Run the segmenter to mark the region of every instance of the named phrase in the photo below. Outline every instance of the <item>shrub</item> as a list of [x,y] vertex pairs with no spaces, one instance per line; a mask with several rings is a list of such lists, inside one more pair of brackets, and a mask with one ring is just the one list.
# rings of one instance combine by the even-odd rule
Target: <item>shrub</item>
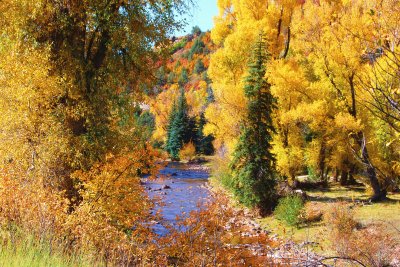
[[326,225],[328,229],[328,238],[332,245],[334,250],[342,257],[346,257],[350,254],[352,245],[350,239],[352,236],[353,230],[357,224],[353,217],[353,212],[345,203],[339,203],[334,205],[329,211],[324,214],[324,220]]
[[277,219],[282,221],[286,223],[287,225],[292,226],[298,226],[301,220],[300,215],[301,215],[303,211],[304,205],[303,201],[300,196],[295,195],[291,195],[280,199],[276,208],[275,209],[274,214]]
[[195,145],[194,146],[193,142],[188,142],[190,143],[185,144],[182,148],[179,153],[179,156],[181,160],[189,160],[193,158],[195,156],[196,152]]
[[347,204],[341,203],[337,203],[332,206],[324,215],[324,220],[329,232],[329,237],[332,244],[335,244],[335,249],[339,254],[341,256],[346,256],[349,252],[349,241],[354,229],[357,225],[357,223],[354,219],[354,214],[353,210],[349,208]]
[[361,229],[358,229],[358,224],[353,215],[354,211],[345,204],[340,203],[334,205],[329,211],[325,213],[324,218],[329,235],[329,238],[334,250],[344,259],[349,259],[356,260],[366,266],[380,267],[381,266],[392,266],[396,259],[396,240],[381,226],[375,224],[366,226]]
[[172,49],[171,47],[170,53],[173,54],[179,50],[185,47],[185,46],[187,42],[187,40],[188,39],[184,38],[183,39],[173,44]]
[[315,203],[310,203],[312,202],[306,204],[309,204],[304,206],[304,214],[302,214],[302,222],[307,224],[312,223],[318,222],[322,220],[323,218],[323,213],[324,207],[320,205],[315,205]]

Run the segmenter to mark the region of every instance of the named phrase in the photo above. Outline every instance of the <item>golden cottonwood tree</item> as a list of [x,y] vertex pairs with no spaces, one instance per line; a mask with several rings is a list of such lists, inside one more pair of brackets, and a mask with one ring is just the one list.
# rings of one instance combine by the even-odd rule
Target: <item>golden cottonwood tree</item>
[[373,30],[365,35],[356,36],[361,39],[367,40],[369,45],[364,55],[363,59],[368,62],[368,72],[361,77],[363,91],[366,95],[364,99],[366,107],[374,118],[375,132],[378,156],[377,161],[380,174],[386,176],[388,180],[395,178],[399,179],[399,142],[400,138],[399,86],[398,76],[399,72],[399,30],[400,3],[397,1],[382,1],[381,3],[373,5],[369,13],[369,21],[373,26]]
[[290,26],[293,10],[299,3],[295,1],[261,1],[234,0],[232,1],[219,1],[219,14],[215,19],[215,27],[212,31],[213,41],[221,46],[211,57],[208,73],[213,82],[214,97],[216,101],[207,108],[206,117],[209,122],[204,131],[212,133],[216,136],[216,145],[220,148],[225,147],[232,152],[239,133],[239,126],[244,114],[246,103],[243,90],[243,80],[246,74],[246,63],[250,56],[251,48],[260,30],[266,34],[269,46],[267,50],[271,52],[273,58],[283,57],[287,55],[290,39]]
[[394,178],[398,177],[398,124],[399,120],[398,89],[398,26],[395,21],[398,16],[399,5],[397,1],[285,1],[219,1],[220,14],[215,20],[215,27],[212,33],[213,40],[221,46],[211,58],[209,74],[212,79],[216,102],[208,108],[206,114],[209,121],[207,130],[216,134],[217,142],[220,147],[227,146],[229,153],[236,140],[240,122],[243,118],[243,107],[244,103],[242,87],[244,71],[242,63],[248,58],[249,47],[260,29],[266,32],[272,54],[266,76],[272,85],[271,89],[278,102],[278,109],[274,115],[277,131],[274,137],[274,152],[277,156],[277,170],[293,184],[297,175],[304,173],[306,168],[326,183],[330,176],[340,177],[343,184],[354,182],[355,174],[361,174],[358,178],[365,177],[374,192],[372,200],[383,199]]
[[[159,57],[168,42],[167,35],[176,25],[171,15],[174,10],[181,10],[182,2],[178,1],[170,4],[160,1],[72,1],[54,1],[19,2],[7,1],[3,3],[5,14],[12,21],[16,21],[13,8],[22,9],[23,22],[18,25],[21,29],[21,35],[15,38],[28,37],[37,49],[47,49],[49,62],[48,69],[49,76],[62,77],[63,81],[59,86],[57,96],[52,102],[53,107],[61,107],[59,113],[52,113],[62,125],[68,148],[64,150],[58,166],[58,176],[64,181],[60,184],[72,197],[77,195],[76,186],[80,181],[72,179],[70,175],[74,170],[89,170],[95,162],[106,162],[106,155],[110,153],[115,155],[126,149],[133,150],[137,149],[133,128],[136,126],[130,109],[134,102],[140,100],[139,84],[148,81],[152,68],[150,63]],[[44,112],[54,112],[51,108]],[[160,48],[156,51],[154,45]]]
[[[15,4],[5,1],[0,7],[1,14],[0,19],[2,25],[0,41],[0,82],[1,86],[0,107],[1,112],[0,127],[0,155],[2,167],[12,164],[19,169],[33,175],[38,174],[49,177],[49,183],[57,183],[58,176],[57,165],[62,163],[67,146],[67,134],[62,124],[56,117],[62,112],[62,106],[57,103],[62,93],[62,77],[50,74],[51,65],[49,61],[50,53],[48,46],[38,49],[31,45],[32,39],[27,38],[23,39],[25,32],[19,27],[27,23],[27,19],[22,12],[34,12],[35,6],[28,8],[22,4]],[[17,16],[12,19],[11,15]]]
[[[371,129],[369,114],[361,103],[363,99],[360,91],[362,86],[357,78],[366,71],[366,64],[361,59],[368,44],[361,38],[356,38],[355,33],[364,36],[372,29],[368,18],[371,6],[368,2],[361,1],[343,2],[320,1],[320,4],[306,3],[304,9],[304,14],[301,21],[299,31],[301,35],[300,39],[304,46],[303,53],[308,54],[308,58],[313,61],[314,68],[321,81],[325,81],[325,86],[333,93],[335,104],[335,118],[336,126],[349,136],[348,142],[353,154],[360,162],[374,192],[373,199],[381,199],[386,194],[378,180],[378,174],[373,162],[372,148],[367,141],[370,137]],[[310,19],[319,16],[316,20]]]

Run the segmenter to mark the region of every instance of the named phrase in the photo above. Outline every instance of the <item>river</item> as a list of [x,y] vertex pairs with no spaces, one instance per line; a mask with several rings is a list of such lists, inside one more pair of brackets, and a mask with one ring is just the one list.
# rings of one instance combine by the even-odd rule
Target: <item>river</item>
[[170,162],[167,166],[162,169],[158,175],[157,179],[153,180],[145,179],[144,184],[151,198],[160,199],[162,204],[156,202],[153,212],[159,211],[161,216],[161,221],[156,223],[153,227],[153,229],[157,234],[164,235],[168,233],[166,225],[175,226],[177,216],[183,217],[188,215],[191,211],[199,209],[210,197],[210,191],[205,187],[210,174],[200,165],[194,165],[177,162]]

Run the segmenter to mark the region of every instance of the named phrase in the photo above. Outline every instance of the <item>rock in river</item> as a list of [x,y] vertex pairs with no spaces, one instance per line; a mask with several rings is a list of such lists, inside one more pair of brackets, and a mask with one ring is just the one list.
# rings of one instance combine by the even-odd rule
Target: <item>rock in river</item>
[[164,189],[171,189],[171,188],[169,185],[165,185],[161,188]]

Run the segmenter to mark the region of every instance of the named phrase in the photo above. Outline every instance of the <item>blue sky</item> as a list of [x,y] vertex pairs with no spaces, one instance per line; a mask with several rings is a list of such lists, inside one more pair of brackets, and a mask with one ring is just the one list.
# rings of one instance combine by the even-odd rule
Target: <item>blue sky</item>
[[210,30],[213,26],[213,17],[218,14],[217,0],[194,0],[195,6],[190,8],[189,12],[190,13],[182,17],[186,19],[187,25],[185,28],[180,31],[176,32],[176,36],[181,36],[190,33],[193,27],[194,26],[198,25],[202,31]]

